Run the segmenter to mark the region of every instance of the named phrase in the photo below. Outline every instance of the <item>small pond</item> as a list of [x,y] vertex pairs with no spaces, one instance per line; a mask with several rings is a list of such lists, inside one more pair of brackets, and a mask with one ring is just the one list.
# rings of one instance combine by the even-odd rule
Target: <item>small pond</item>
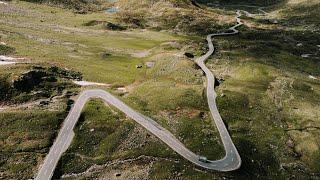
[[115,7],[113,7],[106,9],[105,12],[108,13],[115,13],[119,11],[119,9]]

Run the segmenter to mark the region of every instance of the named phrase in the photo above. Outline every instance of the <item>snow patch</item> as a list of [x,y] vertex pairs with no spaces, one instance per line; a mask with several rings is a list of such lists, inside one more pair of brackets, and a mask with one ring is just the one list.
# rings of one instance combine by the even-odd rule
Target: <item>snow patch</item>
[[0,4],[8,5],[8,3],[1,1],[0,0]]
[[0,65],[8,65],[17,63],[16,61],[20,60],[24,60],[26,58],[17,58],[6,56],[0,55]]
[[0,61],[12,61],[21,60],[25,60],[25,58],[17,58],[6,56],[0,55]]
[[94,82],[84,81],[73,81],[73,83],[74,83],[81,86],[109,86],[109,84],[101,83]]
[[120,87],[118,88],[117,89],[117,90],[123,93],[127,93],[127,91],[125,87]]
[[0,45],[8,45],[4,42],[0,42]]

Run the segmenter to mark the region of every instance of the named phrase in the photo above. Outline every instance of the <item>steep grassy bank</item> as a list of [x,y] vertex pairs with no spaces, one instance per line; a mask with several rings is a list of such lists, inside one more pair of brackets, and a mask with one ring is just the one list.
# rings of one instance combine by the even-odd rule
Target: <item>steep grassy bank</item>
[[178,33],[185,33],[190,34],[203,35],[214,32],[218,30],[223,29],[227,23],[231,23],[232,17],[227,16],[223,16],[223,13],[216,11],[211,11],[193,4],[192,1],[167,1],[163,0],[157,1],[143,0],[138,2],[133,0],[126,1],[124,0],[118,0],[115,4],[120,10],[117,17],[120,21],[128,24],[133,27],[144,28],[149,28],[159,30],[167,30],[172,31]]
[[[318,170],[319,164],[313,160],[318,158],[319,146],[318,136],[319,118],[319,80],[310,77],[319,77],[319,55],[317,45],[320,40],[317,32],[296,28],[284,29],[282,25],[267,25],[259,26],[253,25],[250,18],[245,20],[245,25],[250,27],[242,27],[239,35],[232,37],[222,37],[216,38],[218,50],[217,54],[209,63],[216,75],[226,80],[218,89],[223,96],[218,99],[218,106],[240,150],[241,155],[244,161],[242,167],[236,174],[242,177],[271,177],[283,178],[287,177],[298,178],[305,178],[309,177],[318,178]],[[302,57],[302,54],[313,54],[309,57]],[[290,20],[280,16],[283,22]],[[260,18],[276,18],[274,16]]]
[[70,9],[75,12],[80,14],[89,13],[96,11],[102,10],[107,6],[108,2],[107,0],[93,0],[89,1],[77,0],[24,0],[24,1],[41,4],[46,4],[52,6]]

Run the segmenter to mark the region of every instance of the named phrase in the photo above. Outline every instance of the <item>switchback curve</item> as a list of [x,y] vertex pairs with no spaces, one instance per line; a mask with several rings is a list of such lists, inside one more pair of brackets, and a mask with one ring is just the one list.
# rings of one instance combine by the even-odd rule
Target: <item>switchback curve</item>
[[202,69],[205,73],[207,78],[207,98],[210,111],[218,130],[226,152],[224,158],[213,161],[209,160],[205,162],[199,160],[199,156],[188,149],[170,132],[162,127],[155,121],[150,118],[145,116],[134,110],[113,95],[103,90],[98,89],[92,90],[87,90],[82,92],[65,120],[61,129],[58,135],[37,175],[36,180],[42,180],[51,179],[55,168],[60,158],[70,145],[74,136],[73,128],[74,128],[78,120],[86,102],[92,98],[100,98],[117,108],[156,136],[176,152],[191,162],[201,167],[213,170],[222,171],[230,171],[238,169],[241,164],[241,158],[228,132],[218,111],[215,100],[217,96],[214,90],[215,77],[209,69],[205,66],[205,62],[215,51],[212,41],[212,37],[217,36],[237,34],[239,31],[235,29],[243,24],[240,19],[241,14],[238,9],[236,19],[238,24],[228,29],[233,32],[226,32],[208,35],[207,38],[209,50],[206,54],[198,58],[196,62]]

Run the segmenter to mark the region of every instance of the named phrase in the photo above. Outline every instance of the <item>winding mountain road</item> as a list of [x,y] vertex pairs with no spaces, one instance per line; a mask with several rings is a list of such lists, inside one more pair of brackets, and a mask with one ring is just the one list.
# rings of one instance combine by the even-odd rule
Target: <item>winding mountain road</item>
[[74,128],[87,101],[92,98],[101,98],[106,102],[119,109],[129,117],[134,120],[153,134],[175,151],[189,161],[201,167],[213,170],[222,171],[230,171],[238,169],[241,164],[241,158],[230,136],[218,111],[216,104],[216,99],[217,95],[214,89],[215,78],[211,71],[205,66],[205,61],[214,53],[215,49],[212,42],[212,38],[215,36],[230,35],[238,33],[237,27],[242,25],[240,18],[241,14],[238,9],[236,20],[237,20],[237,24],[229,29],[230,32],[226,32],[208,35],[207,38],[209,50],[206,54],[196,59],[196,63],[200,66],[205,73],[207,78],[207,95],[208,103],[213,120],[217,127],[226,153],[223,159],[213,161],[209,160],[205,161],[199,161],[200,156],[194,153],[187,148],[170,132],[162,127],[155,121],[150,118],[143,115],[129,107],[123,102],[111,94],[103,90],[96,89],[92,90],[87,90],[82,92],[72,108],[64,122],[59,134],[44,161],[44,162],[39,171],[36,178],[38,180],[46,180],[51,179],[55,168],[60,158],[70,145],[74,136],[73,128]]

